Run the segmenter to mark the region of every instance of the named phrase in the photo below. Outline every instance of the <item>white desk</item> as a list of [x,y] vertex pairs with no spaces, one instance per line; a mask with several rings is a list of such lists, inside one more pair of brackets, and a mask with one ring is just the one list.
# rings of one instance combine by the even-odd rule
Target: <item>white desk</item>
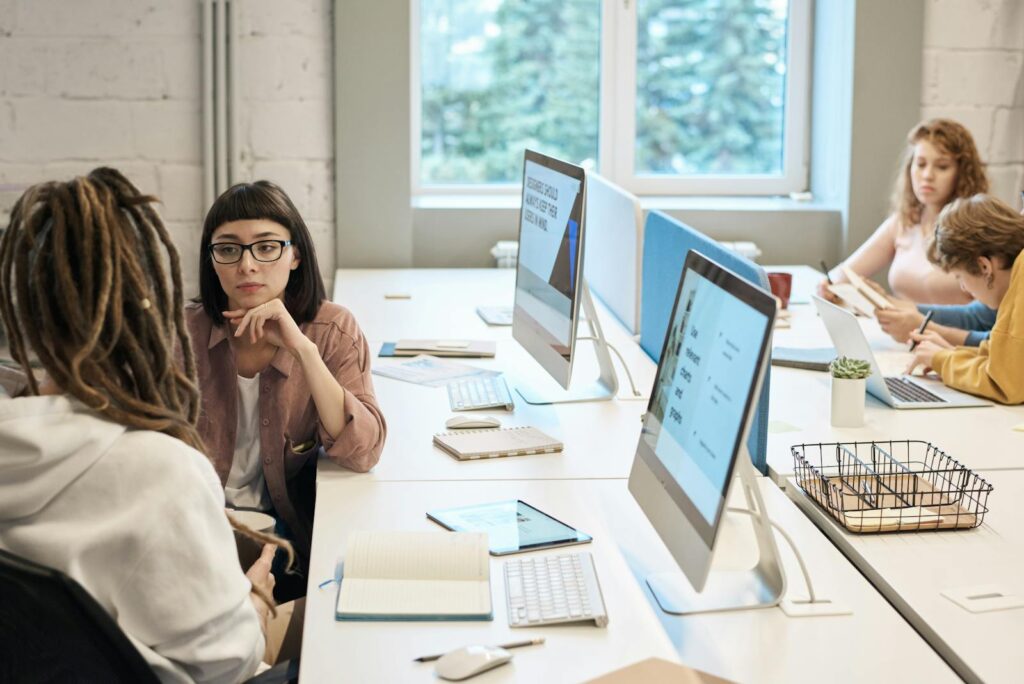
[[[528,465],[508,465],[507,459],[469,464],[455,462],[430,445],[430,435],[441,430],[449,412],[444,389],[432,389],[375,377],[374,382],[386,416],[403,422],[402,434],[391,433],[375,477],[391,479],[618,477],[627,477],[646,400],[599,404],[530,408],[521,399],[514,414],[497,413],[507,425],[530,424],[547,429],[567,443],[567,452],[558,458],[535,459]],[[922,439],[930,441],[974,469],[1024,469],[1024,433],[1012,430],[1024,422],[1024,407],[999,406],[965,409],[895,410],[868,396],[863,428],[833,428],[829,421],[829,379],[827,374],[772,366],[768,455],[769,474],[782,485],[794,469],[790,448],[793,444],[878,439]],[[462,337],[499,340],[499,352],[496,361],[460,360],[475,365],[493,365],[537,384],[551,380],[511,337],[511,327],[488,327],[474,312],[478,305],[512,305],[515,269],[341,269],[335,277],[334,300],[352,310],[375,351],[380,341],[403,338]],[[790,328],[775,330],[774,346],[825,347],[833,345],[812,304],[793,304]],[[624,354],[642,392],[648,396],[656,367],[599,300],[597,306],[605,334]],[[906,349],[884,334],[873,319],[860,320],[885,369],[898,372],[910,357]],[[793,273],[795,300],[807,302],[821,275],[807,266],[766,267]],[[587,379],[597,374],[592,350],[582,342],[574,378]],[[616,360],[622,398],[629,392]],[[374,364],[394,363],[400,360],[374,358]],[[385,299],[394,294],[411,295],[411,299]],[[984,434],[987,446],[980,447],[978,436]]]
[[[958,408],[895,410],[869,395],[866,400],[865,425],[859,428],[835,428],[830,425],[830,381],[827,373],[772,366],[768,458],[770,475],[781,483],[795,471],[789,446],[805,443],[810,444],[843,441],[895,440],[910,439],[930,441],[972,469],[979,470],[1024,468],[1024,432],[1014,431],[1014,427],[1024,423],[1024,406],[995,405],[981,408]],[[792,328],[775,331],[773,346],[798,347],[831,347],[832,343],[813,305],[792,306]],[[906,347],[894,341],[880,329],[875,320],[860,318],[861,324],[885,373],[900,374],[911,357]]]
[[[638,440],[642,414],[647,404],[646,400],[620,400],[532,407],[512,391],[516,404],[514,412],[482,411],[501,419],[503,426],[532,425],[563,441],[566,448],[562,453],[461,462],[432,445],[432,434],[445,430],[445,420],[452,414],[445,389],[427,387],[376,376],[374,382],[378,399],[389,425],[389,433],[380,461],[370,475],[375,479],[386,480],[520,479],[579,478],[627,478]],[[458,361],[478,366],[510,369],[519,376],[531,376],[539,381],[541,371],[518,344],[510,340],[498,342],[497,358],[492,360],[462,359]],[[635,365],[650,386],[655,366],[640,352],[632,357],[644,356],[645,366]],[[374,359],[374,364],[399,363],[400,359]],[[580,373],[586,373],[592,364],[581,363]],[[346,471],[336,469],[343,478]]]
[[[354,682],[434,682],[433,665],[411,662],[414,657],[477,643],[496,644],[545,635],[546,645],[515,650],[512,665],[502,667],[473,680],[482,684],[490,682],[580,681],[652,656],[676,660],[675,652],[654,614],[646,606],[642,590],[630,577],[629,570],[603,528],[600,513],[589,508],[589,494],[605,483],[537,482],[372,482],[368,481],[318,482],[318,496],[301,662],[301,682],[318,682],[341,679]],[[387,622],[383,623],[341,622],[334,620],[335,586],[316,591],[314,584],[333,576],[350,531],[364,529],[441,530],[425,518],[425,510],[519,497],[595,536],[595,543],[570,550],[586,549],[593,554],[610,621],[606,629],[583,625],[512,630],[508,627],[501,559],[492,557],[490,566],[494,620],[490,622]]]
[[[432,434],[445,430],[445,420],[452,415],[445,389],[422,386],[375,375],[373,380],[378,400],[390,429],[380,461],[368,477],[377,480],[628,478],[656,366],[607,309],[597,301],[598,314],[605,334],[621,352],[643,397],[633,398],[617,357],[614,361],[620,380],[619,400],[531,407],[513,390],[515,411],[484,411],[502,419],[503,426],[532,425],[565,442],[563,453],[460,462],[432,445]],[[423,269],[419,270],[339,270],[335,280],[335,300],[352,310],[376,354],[383,339],[472,337],[497,339],[498,349],[495,359],[453,359],[460,363],[505,371],[511,387],[521,380],[556,394],[561,389],[511,336],[511,327],[489,327],[474,313],[477,305],[512,302],[515,272],[511,269]],[[573,378],[588,381],[599,374],[591,343],[581,341],[577,346]],[[319,472],[342,480],[355,477],[355,473],[324,463]],[[373,358],[374,367],[408,362],[407,358]],[[460,305],[439,316],[444,302],[460,300]],[[412,300],[385,299],[385,294],[411,294]]]
[[981,527],[971,530],[901,534],[852,535],[842,529],[793,483],[787,490],[800,507],[955,669],[964,679],[974,682],[1020,682],[1024,671],[1024,608],[984,613],[970,613],[940,594],[945,590],[993,584],[1009,594],[1024,595],[1024,529],[1021,503],[1024,499],[1024,471],[999,470],[980,473],[995,487],[988,499],[990,509]]
[[[449,338],[500,339],[511,338],[511,328],[507,326],[488,326],[476,313],[477,306],[512,306],[514,295],[515,269],[339,269],[336,273],[332,300],[350,309],[368,339],[379,340]],[[397,295],[409,298],[389,298]]]
[[[767,479],[760,481],[770,514],[798,541],[819,591],[854,608],[855,615],[808,619],[787,619],[778,608],[682,618],[664,614],[656,607],[642,580],[647,573],[675,567],[673,561],[621,481],[405,482],[336,481],[320,479],[302,660],[302,682],[317,682],[340,677],[353,681],[435,681],[431,666],[411,662],[415,656],[474,643],[497,643],[540,635],[547,637],[546,645],[516,650],[513,663],[473,680],[481,682],[581,681],[653,655],[675,660],[736,681],[780,681],[797,682],[956,681],[948,667]],[[490,623],[359,623],[334,621],[335,586],[317,591],[314,584],[332,575],[349,533],[359,529],[440,529],[425,519],[425,510],[518,497],[593,535],[594,543],[567,549],[592,552],[610,619],[608,627],[568,626],[511,630],[507,625],[501,559],[491,558],[492,597],[496,618]],[[730,518],[727,526],[736,536],[722,543],[733,551],[715,559],[724,566],[743,567],[753,542],[746,517]],[[793,595],[806,596],[795,561],[785,549],[783,554]]]
[[[949,681],[955,677],[945,664],[769,481],[760,482],[770,512],[799,543],[821,593],[855,608],[854,616],[791,620],[775,609],[680,618],[664,615],[641,582],[648,573],[674,567],[674,562],[619,479],[628,475],[646,402],[622,401],[533,408],[520,401],[513,415],[502,414],[507,424],[533,423],[566,441],[564,454],[459,463],[431,446],[430,438],[449,413],[444,391],[374,377],[376,389],[390,427],[384,456],[372,473],[359,475],[322,463],[318,472],[318,502],[314,530],[311,585],[331,575],[349,531],[368,528],[429,529],[425,509],[519,496],[596,536],[592,547],[612,621],[608,631],[584,626],[542,630],[550,643],[516,655],[515,665],[490,672],[477,681],[582,680],[652,655],[677,656],[687,664],[740,681],[918,681]],[[338,271],[334,298],[354,312],[369,340],[423,337],[472,337],[498,340],[497,359],[465,361],[527,375],[543,373],[511,339],[510,328],[489,328],[475,315],[475,306],[511,304],[514,271],[482,270]],[[355,680],[433,680],[431,667],[411,664],[411,657],[473,642],[499,642],[512,636],[505,621],[503,591],[494,591],[496,618],[493,623],[339,623],[333,620],[334,588],[310,591],[303,654],[303,681],[317,681],[342,674]],[[778,406],[826,407],[823,424],[827,426],[828,383],[817,387],[815,374],[774,368],[772,419],[791,421],[807,412],[775,414]],[[599,303],[605,334],[623,351],[644,392],[648,391],[656,368]],[[794,328],[777,332],[778,339],[813,340],[814,331],[825,332],[808,305],[794,305]],[[771,433],[769,461],[788,462],[792,433]],[[781,544],[792,593],[803,591],[801,577],[788,550]],[[582,375],[596,374],[592,353],[579,355]],[[796,282],[816,282],[803,268]],[[492,578],[500,578],[500,561],[492,561]],[[724,564],[738,566],[742,560],[726,554]],[[411,299],[385,299],[384,294],[411,295]],[[895,419],[908,414],[884,409]],[[376,358],[375,365],[400,362]],[[801,433],[814,427],[795,423]],[[791,384],[790,372],[804,378]],[[742,541],[732,548],[753,548]]]

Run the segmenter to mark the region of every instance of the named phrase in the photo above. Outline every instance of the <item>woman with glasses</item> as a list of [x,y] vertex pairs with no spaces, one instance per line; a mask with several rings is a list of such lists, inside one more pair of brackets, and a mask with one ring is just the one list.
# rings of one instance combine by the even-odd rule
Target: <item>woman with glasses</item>
[[196,358],[202,405],[198,426],[232,508],[267,512],[277,521],[276,534],[292,541],[299,558],[299,574],[282,575],[283,558],[275,563],[275,594],[280,601],[304,595],[311,537],[316,460],[321,452],[337,464],[364,473],[378,461],[387,429],[373,391],[368,344],[350,311],[327,300],[310,234],[301,216],[282,189],[267,181],[234,185],[217,199],[206,216],[201,239],[199,272],[200,297],[186,308],[186,317]]

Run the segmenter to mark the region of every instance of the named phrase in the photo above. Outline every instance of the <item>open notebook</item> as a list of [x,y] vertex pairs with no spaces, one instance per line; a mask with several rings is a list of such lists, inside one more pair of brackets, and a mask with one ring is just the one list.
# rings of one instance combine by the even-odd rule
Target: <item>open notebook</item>
[[350,535],[344,561],[344,573],[336,604],[336,620],[493,620],[489,571],[488,535],[484,533],[454,532],[360,531]]

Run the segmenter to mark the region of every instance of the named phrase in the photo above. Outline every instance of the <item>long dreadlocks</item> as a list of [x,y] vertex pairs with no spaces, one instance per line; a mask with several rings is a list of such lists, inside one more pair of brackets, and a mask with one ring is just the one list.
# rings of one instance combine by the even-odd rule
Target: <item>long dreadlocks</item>
[[[40,388],[31,364],[30,349],[56,387],[109,419],[126,426],[166,433],[205,454],[203,442],[195,427],[200,407],[195,361],[183,316],[183,295],[179,255],[152,204],[158,200],[142,193],[118,171],[99,167],[86,176],[67,182],[47,182],[30,187],[14,205],[9,226],[0,240],[0,316],[7,331],[12,357],[24,368],[30,394],[39,394]],[[263,542],[279,544],[292,556],[290,544],[274,536],[256,532],[228,517],[233,527],[244,535]],[[273,607],[272,600],[258,592]]]

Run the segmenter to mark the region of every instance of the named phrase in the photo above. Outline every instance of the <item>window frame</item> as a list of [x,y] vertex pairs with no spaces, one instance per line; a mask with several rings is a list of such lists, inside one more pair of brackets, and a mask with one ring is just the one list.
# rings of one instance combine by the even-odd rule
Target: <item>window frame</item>
[[[654,176],[637,175],[635,169],[637,0],[602,0],[600,67],[598,134],[598,172],[606,178],[639,196],[675,195],[686,196],[776,196],[807,190],[809,183],[809,119],[812,25],[812,0],[788,0],[786,55],[787,74],[783,122],[784,139],[782,173],[778,175]],[[461,196],[513,195],[521,192],[520,183],[442,184],[424,185],[421,180],[422,110],[420,68],[420,0],[410,0],[410,130],[411,192],[413,197],[442,195]]]

